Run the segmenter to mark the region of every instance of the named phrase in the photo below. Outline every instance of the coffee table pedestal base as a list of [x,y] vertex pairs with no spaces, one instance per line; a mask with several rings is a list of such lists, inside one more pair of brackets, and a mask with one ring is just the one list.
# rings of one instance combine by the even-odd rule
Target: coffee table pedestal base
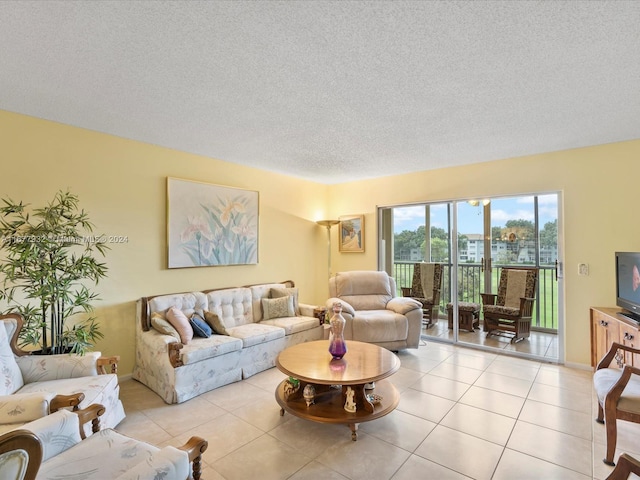
[[[379,403],[374,404],[367,399],[364,384],[342,385],[337,388],[331,385],[313,384],[316,391],[313,403],[308,407],[302,395],[306,382],[300,381],[300,388],[285,399],[284,390],[285,379],[277,388],[275,397],[281,408],[280,415],[284,415],[285,411],[298,417],[322,423],[347,424],[352,432],[352,440],[357,440],[357,434],[358,424],[364,422],[376,419],[388,414],[396,408],[399,402],[399,395],[395,387],[388,380],[380,380],[376,382],[376,389],[370,392],[380,395],[381,399]],[[354,392],[355,412],[349,412],[345,410],[346,394],[348,385]]]

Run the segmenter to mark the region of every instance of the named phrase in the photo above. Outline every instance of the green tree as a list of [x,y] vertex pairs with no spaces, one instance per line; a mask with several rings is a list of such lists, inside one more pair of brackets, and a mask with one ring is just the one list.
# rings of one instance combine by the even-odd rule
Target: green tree
[[407,259],[412,249],[420,248],[424,240],[424,227],[418,227],[421,228],[423,233],[420,239],[416,231],[403,230],[402,232],[394,234],[394,256],[396,260],[398,260],[404,257]]
[[468,238],[466,235],[462,234],[458,234],[458,250],[466,250],[468,245]]
[[516,220],[510,220],[506,222],[505,226],[507,231],[514,232],[519,240],[533,240],[535,237],[535,228],[533,222],[527,220],[521,219]]
[[431,229],[431,237],[432,239],[436,238],[441,240],[448,241],[448,233],[443,229],[438,227],[432,226]]
[[557,219],[552,222],[546,222],[543,229],[540,233],[540,243],[541,247],[552,248],[557,247]]
[[431,238],[431,261],[436,262],[448,262],[449,257],[448,252],[449,252],[448,243],[445,239],[437,238]]

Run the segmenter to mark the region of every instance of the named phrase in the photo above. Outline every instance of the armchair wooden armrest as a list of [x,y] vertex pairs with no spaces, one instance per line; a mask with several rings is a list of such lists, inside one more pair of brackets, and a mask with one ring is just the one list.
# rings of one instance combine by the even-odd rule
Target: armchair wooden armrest
[[80,435],[83,440],[86,439],[83,427],[85,423],[91,421],[92,425],[92,433],[97,433],[100,429],[100,417],[104,414],[106,410],[104,406],[100,404],[93,404],[83,409],[75,411],[79,418],[80,428]]
[[631,473],[638,475],[640,475],[640,462],[636,459],[625,453],[622,453],[618,459],[618,463],[606,480],[625,480],[629,477]]
[[179,342],[174,342],[167,345],[168,350],[169,360],[171,364],[175,369],[183,365],[183,363],[180,357],[180,351],[184,345]]
[[110,373],[117,374],[117,365],[120,359],[120,356],[103,356],[98,358],[96,363],[98,374],[106,374]]
[[208,447],[208,442],[201,437],[193,436],[182,446],[177,449],[182,450],[188,454],[189,460],[192,464],[192,475],[195,480],[201,479],[201,457]]
[[484,305],[495,305],[496,300],[497,298],[497,294],[489,293],[480,293],[481,298]]
[[71,407],[73,411],[78,411],[79,405],[85,398],[85,394],[80,392],[75,394],[65,395],[57,395],[51,400],[50,409],[50,414],[62,408]]
[[[624,365],[621,376],[611,388],[606,395],[604,404],[605,418],[607,418],[607,412],[609,409],[613,415],[608,417],[609,418],[613,418],[617,409],[617,405],[620,398],[631,377],[632,373],[640,376],[640,368],[629,365]],[[617,418],[625,419],[618,413]]]
[[531,316],[532,314],[535,298],[531,298],[521,297],[520,300],[520,311],[521,316]]
[[620,344],[613,341],[608,351],[598,364],[596,370],[604,368],[608,368],[618,353],[618,350],[623,350],[632,353],[636,354],[640,354],[640,350],[626,345]]

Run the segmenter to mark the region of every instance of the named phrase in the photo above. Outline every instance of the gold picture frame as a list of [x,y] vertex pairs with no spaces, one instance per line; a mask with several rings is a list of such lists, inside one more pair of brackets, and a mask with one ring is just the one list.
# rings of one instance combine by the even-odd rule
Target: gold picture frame
[[364,246],[364,215],[360,214],[361,215],[349,215],[339,217],[339,227],[338,231],[339,239],[339,251],[345,253],[361,253],[365,251]]

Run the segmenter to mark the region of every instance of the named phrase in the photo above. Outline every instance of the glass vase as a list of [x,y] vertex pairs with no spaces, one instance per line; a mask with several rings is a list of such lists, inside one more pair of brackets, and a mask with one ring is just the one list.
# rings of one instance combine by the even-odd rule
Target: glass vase
[[347,350],[346,344],[344,338],[344,329],[346,321],[345,320],[341,313],[342,309],[341,303],[337,302],[333,304],[333,315],[330,321],[329,344],[329,351],[333,358],[334,359],[341,359],[346,354]]

